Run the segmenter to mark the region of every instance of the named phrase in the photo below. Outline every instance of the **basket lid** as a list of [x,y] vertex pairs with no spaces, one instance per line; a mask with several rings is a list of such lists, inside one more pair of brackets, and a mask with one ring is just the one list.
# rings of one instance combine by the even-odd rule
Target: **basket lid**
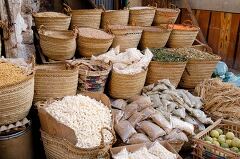
[[137,6],[135,7],[130,7],[129,10],[154,10],[155,8],[154,7],[142,6]]

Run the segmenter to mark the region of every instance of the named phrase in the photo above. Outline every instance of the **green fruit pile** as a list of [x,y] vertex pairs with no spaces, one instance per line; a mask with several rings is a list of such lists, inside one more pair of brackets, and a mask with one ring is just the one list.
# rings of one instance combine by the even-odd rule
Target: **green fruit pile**
[[227,132],[225,135],[222,130],[218,128],[219,129],[215,129],[210,132],[210,137],[209,135],[205,136],[204,140],[208,143],[211,144],[213,144],[220,147],[224,148],[228,150],[230,150],[236,153],[239,153],[240,155],[240,139],[236,137],[235,136],[233,132]]

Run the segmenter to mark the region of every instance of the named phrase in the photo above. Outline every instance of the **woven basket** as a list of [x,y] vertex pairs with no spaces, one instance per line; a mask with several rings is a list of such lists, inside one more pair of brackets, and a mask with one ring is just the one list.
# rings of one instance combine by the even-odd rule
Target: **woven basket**
[[75,68],[71,69],[69,68],[64,64],[48,64],[46,65],[42,65],[36,66],[35,83],[35,87],[34,102],[43,100],[47,100],[49,98],[58,98],[69,95],[74,95],[76,94],[78,79],[78,70]]
[[101,27],[104,29],[108,28],[107,27],[107,25],[121,25],[125,26],[128,25],[129,15],[129,10],[107,10],[102,13],[102,18]]
[[[109,159],[108,151],[112,145],[116,140],[115,132],[113,130],[113,120],[112,123],[111,129],[107,128],[102,128],[100,132],[102,136],[101,141],[99,146],[91,148],[79,148],[75,146],[76,140],[76,135],[72,129],[60,123],[54,118],[46,112],[44,108],[48,107],[50,103],[55,101],[50,100],[42,103],[40,102],[38,106],[38,114],[40,119],[42,132],[41,133],[45,151],[48,159],[89,159],[104,158]],[[106,107],[111,108],[111,104],[108,97],[102,93],[91,92],[87,92],[82,95],[88,96],[102,102]],[[104,129],[110,132],[113,136],[113,140],[109,143],[104,143],[104,137],[102,133]]]
[[[83,60],[77,60],[75,61],[74,61],[78,67],[79,72],[78,87],[78,91],[81,92],[104,92],[106,82],[108,78],[108,76],[111,70],[112,66],[111,64],[107,64],[101,61]],[[91,67],[101,69],[96,71],[90,70],[88,69],[91,68]]]
[[149,84],[155,83],[159,80],[165,79],[169,79],[172,84],[177,87],[179,83],[183,73],[186,66],[187,61],[185,62],[167,62],[151,61],[149,65],[148,70],[146,82],[147,86]]
[[[77,41],[78,47],[79,52],[81,56],[86,57],[90,57],[93,55],[99,55],[103,53],[107,52],[113,41],[114,36],[110,34],[108,34],[100,30],[89,28],[78,28],[79,32]],[[83,32],[84,34],[84,35],[82,34]],[[87,34],[88,32],[88,36]]]
[[76,49],[76,38],[77,34],[72,31],[64,31],[66,30],[61,31],[45,30],[44,29],[40,27],[39,32],[40,40],[40,44],[42,51],[43,54],[49,58],[53,60],[65,60],[70,59],[74,56]]
[[140,41],[142,34],[143,29],[139,27],[133,26],[127,26],[113,25],[108,27],[108,31],[115,35],[112,45],[113,49],[114,48],[118,46],[120,46],[120,51],[124,51],[129,48],[137,48],[138,45]]
[[143,30],[142,36],[140,42],[140,46],[142,50],[146,48],[160,48],[165,47],[166,44],[169,38],[170,34],[172,30],[173,29],[171,29],[167,27],[166,28],[162,27],[144,27]]
[[155,12],[155,8],[151,7],[133,7],[128,10],[130,10],[129,23],[130,25],[143,26],[151,26],[154,18]]
[[71,16],[68,16],[64,14],[55,12],[41,12],[39,13],[33,13],[33,15],[35,22],[36,28],[39,29],[41,25],[44,25],[47,29],[54,30],[68,30],[70,24],[71,18]]
[[92,28],[99,29],[101,21],[101,15],[103,10],[101,9],[87,9],[73,10],[68,6],[65,4],[64,3],[65,9],[65,10],[68,14],[72,16],[71,24],[71,28],[74,28],[74,26],[83,27],[88,27]]
[[205,79],[210,79],[213,72],[216,66],[216,65],[220,59],[220,56],[218,59],[210,61],[202,60],[188,60],[187,64],[182,76],[181,80],[179,84],[181,87],[191,89],[195,88],[196,85],[200,83]]
[[158,26],[162,24],[173,24],[175,23],[180,12],[180,9],[176,8],[177,9],[163,8],[157,8],[156,11],[155,16],[153,21],[153,25]]
[[172,48],[178,48],[187,47],[191,47],[194,41],[195,40],[200,29],[199,27],[191,25],[183,24],[178,24],[180,25],[174,24],[173,27],[173,29],[170,35],[168,43],[168,46]]
[[135,74],[131,75],[119,74],[114,71],[112,71],[112,72],[109,83],[109,93],[111,97],[116,98],[127,99],[135,95],[139,95],[144,85],[147,73],[147,69],[146,71],[143,71],[140,73]]
[[0,93],[1,91],[0,98],[0,125],[4,125],[16,122],[20,120],[21,120],[27,116],[30,109],[32,105],[34,90],[34,74],[30,75],[24,80],[18,83],[11,85],[0,87]]

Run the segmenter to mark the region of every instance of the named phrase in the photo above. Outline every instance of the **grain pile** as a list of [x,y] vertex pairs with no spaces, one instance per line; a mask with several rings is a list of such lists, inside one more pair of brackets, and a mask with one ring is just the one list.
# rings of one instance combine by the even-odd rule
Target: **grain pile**
[[15,65],[11,63],[4,62],[0,62],[0,87],[13,84],[20,82],[27,78],[27,76],[24,72],[23,69],[22,69],[16,65]]
[[212,79],[206,80],[204,81],[195,88],[195,93],[199,96],[203,98],[204,102],[204,110],[214,116],[219,117],[223,117],[227,119],[235,120],[239,121],[240,117],[240,88],[228,83],[224,83],[219,79],[215,78],[217,79]]
[[75,96],[66,96],[61,100],[53,102],[49,106],[45,108],[48,113],[61,123],[73,129],[77,138],[77,142],[76,146],[80,148],[92,148],[100,146],[101,139],[101,131],[103,135],[105,143],[110,143],[113,138],[111,133],[105,129],[102,131],[104,127],[111,129],[112,120],[111,119],[111,112],[109,108],[100,102],[87,96],[79,95]]
[[112,37],[112,35],[100,30],[95,29],[91,28],[79,28],[78,30],[79,36],[87,37],[87,38],[102,39],[111,39]]

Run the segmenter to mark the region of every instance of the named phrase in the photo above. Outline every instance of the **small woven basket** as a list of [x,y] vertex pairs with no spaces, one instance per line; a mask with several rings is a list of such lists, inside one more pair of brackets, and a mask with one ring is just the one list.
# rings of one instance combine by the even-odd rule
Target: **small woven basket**
[[129,23],[130,25],[143,26],[151,26],[155,15],[155,8],[153,7],[132,7],[128,9],[130,10]]
[[61,30],[63,31],[50,30],[46,30],[41,27],[40,26],[39,32],[40,40],[40,44],[42,51],[43,54],[49,58],[53,60],[65,60],[70,59],[74,56],[76,49],[76,41],[77,33],[73,31]]
[[47,29],[54,30],[68,30],[70,24],[71,18],[71,16],[68,16],[64,14],[55,12],[41,12],[39,13],[33,13],[33,15],[35,22],[36,28],[39,29],[41,25],[44,25]]
[[77,40],[78,48],[80,55],[84,57],[90,57],[93,55],[99,55],[104,53],[107,52],[113,41],[114,36],[103,31],[91,28],[78,28],[79,31]]
[[50,99],[48,98],[59,98],[65,96],[71,95],[75,95],[77,90],[78,76],[78,72],[77,68],[71,68],[67,66],[67,65],[63,63],[58,63],[60,64],[49,64],[36,66],[35,83],[35,87],[34,102]]
[[169,38],[170,34],[172,30],[172,29],[167,26],[168,27],[143,27],[143,31],[142,36],[140,42],[140,46],[142,50],[146,48],[160,48],[165,47],[166,44]]
[[124,74],[120,74],[114,71],[112,71],[112,72],[109,83],[109,93],[111,97],[116,98],[127,99],[135,95],[139,95],[140,94],[145,82],[147,73],[147,70],[136,74],[130,75]]
[[106,82],[108,78],[108,76],[112,68],[112,66],[111,64],[107,64],[101,61],[85,60],[81,60],[83,59],[79,60],[72,61],[76,64],[73,64],[78,67],[79,72],[78,89],[79,92],[104,92]]
[[191,47],[194,41],[195,40],[200,29],[200,28],[191,24],[190,25],[185,23],[183,24],[175,24],[173,25],[173,29],[170,35],[168,43],[168,46],[172,48],[178,48],[187,47]]
[[101,26],[104,30],[105,29],[109,26],[106,25],[121,25],[126,26],[128,25],[129,15],[129,10],[107,10],[102,13],[102,19]]
[[172,84],[177,87],[180,81],[185,68],[186,67],[187,61],[185,62],[167,62],[151,61],[149,65],[148,70],[146,82],[146,84],[150,84],[155,83],[159,80],[165,79],[169,79]]
[[153,25],[158,26],[162,24],[173,24],[175,23],[180,12],[180,9],[179,8],[175,8],[171,9],[172,8],[157,8],[156,11],[155,16],[153,21]]
[[120,46],[120,51],[124,51],[129,48],[137,48],[138,45],[140,41],[142,34],[143,29],[139,27],[133,26],[126,26],[114,25],[110,25],[112,26],[108,26],[108,31],[112,33],[115,36],[113,41],[112,46],[114,48],[118,46]]
[[74,28],[74,26],[83,27],[88,27],[92,28],[99,29],[101,21],[101,15],[103,10],[101,9],[88,9],[72,10],[68,5],[64,4],[66,13],[72,16],[71,24],[71,28]]

